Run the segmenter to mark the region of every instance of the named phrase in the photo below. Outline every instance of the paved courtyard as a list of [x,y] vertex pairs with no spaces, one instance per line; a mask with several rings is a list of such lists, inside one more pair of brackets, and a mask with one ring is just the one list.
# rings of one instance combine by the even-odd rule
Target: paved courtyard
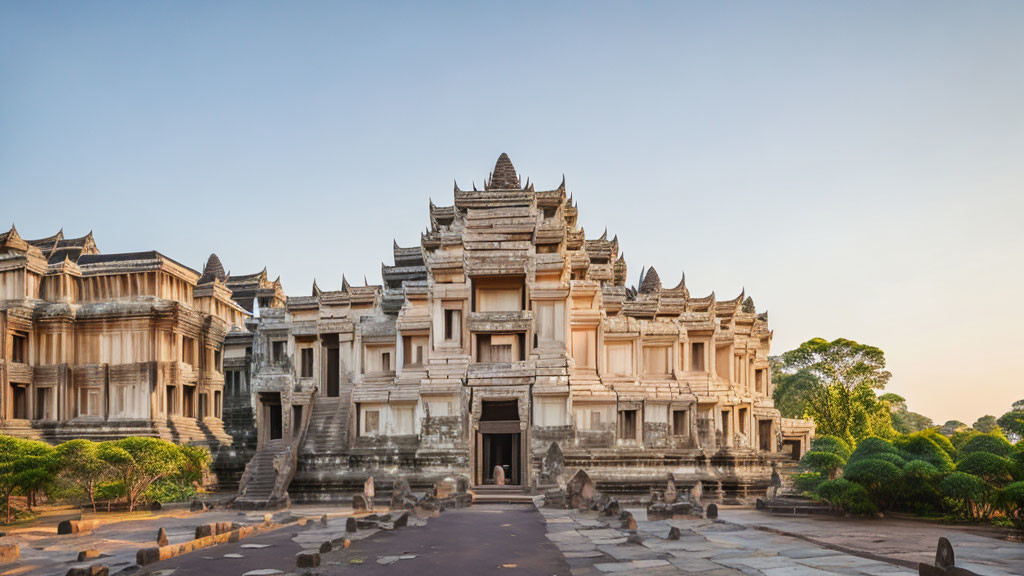
[[[949,537],[956,549],[958,565],[988,576],[1024,575],[1024,545],[992,537],[992,530],[945,526],[910,520],[861,520],[832,517],[786,517],[740,508],[722,508],[719,520],[683,519],[647,521],[644,509],[629,509],[638,521],[635,535],[621,528],[618,519],[601,518],[597,513],[541,508],[525,505],[479,505],[450,511],[429,519],[411,516],[408,527],[395,530],[362,530],[354,534],[345,532],[345,518],[352,510],[344,507],[296,507],[291,511],[297,516],[331,515],[328,524],[289,525],[230,544],[204,549],[137,570],[134,566],[135,549],[152,544],[159,526],[167,528],[172,543],[190,539],[197,524],[219,521],[258,522],[263,514],[222,511],[193,514],[185,512],[103,525],[89,535],[57,536],[55,526],[38,526],[19,530],[2,538],[2,543],[19,542],[23,558],[17,563],[0,566],[0,575],[65,575],[78,550],[95,547],[106,555],[95,562],[110,566],[112,574],[125,570],[167,576],[219,574],[240,576],[255,569],[297,574],[294,557],[300,550],[319,547],[323,542],[351,540],[349,548],[338,547],[322,556],[320,574],[415,574],[422,576],[503,572],[522,575],[577,576],[669,574],[795,576],[836,575],[871,576],[916,574],[915,562],[931,562],[939,535]],[[672,527],[679,529],[679,539],[668,539]]]

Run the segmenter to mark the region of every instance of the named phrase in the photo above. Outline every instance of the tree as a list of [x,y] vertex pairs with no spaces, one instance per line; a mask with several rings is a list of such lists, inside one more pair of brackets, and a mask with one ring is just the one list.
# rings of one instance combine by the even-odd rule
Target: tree
[[970,454],[979,453],[990,453],[1005,458],[1012,458],[1014,453],[1014,447],[1004,438],[991,434],[977,434],[968,439],[959,449],[959,457],[961,460]]
[[943,495],[957,503],[962,515],[971,519],[984,519],[991,513],[991,505],[989,499],[989,493],[990,489],[981,478],[964,472],[954,471],[946,476],[940,484],[940,489]]
[[11,498],[15,492],[24,493],[31,507],[33,493],[52,482],[57,468],[53,448],[43,442],[0,435],[0,491],[3,495],[6,508],[6,522],[11,523]]
[[801,370],[793,374],[787,374],[776,368],[776,363],[773,362],[772,373],[772,381],[774,385],[773,396],[775,406],[784,418],[800,418],[804,417],[807,405],[818,385],[818,381],[809,371]]
[[967,430],[968,426],[963,422],[956,420],[949,420],[940,427],[939,430],[944,436],[951,437],[955,433]]
[[986,434],[992,431],[999,426],[996,417],[991,415],[984,415],[975,422],[973,426],[974,429]]
[[88,496],[94,512],[96,512],[96,489],[99,484],[111,476],[111,466],[100,457],[99,444],[82,438],[65,442],[57,447],[57,454],[61,475],[81,486]]
[[[888,403],[880,402],[874,390],[883,388],[892,376],[885,369],[884,353],[880,349],[841,338],[830,342],[818,337],[803,343],[796,349],[784,353],[777,361],[779,372],[794,376],[800,375],[801,388],[806,399],[800,399],[804,406],[804,414],[815,421],[818,433],[836,436],[852,444],[862,438],[873,435],[889,437],[895,435]],[[805,391],[812,377],[815,383],[808,397]]]
[[112,467],[113,474],[123,486],[127,498],[130,511],[134,511],[135,507],[144,493],[153,483],[180,473],[182,467],[186,465],[185,458],[178,446],[160,439],[144,437],[131,437],[120,440],[105,442],[99,446],[99,457]]
[[1019,437],[1024,436],[1024,405],[1019,410],[1017,406],[1024,401],[1014,402],[1014,409],[1002,415],[997,421],[998,426],[1007,432],[1015,434]]

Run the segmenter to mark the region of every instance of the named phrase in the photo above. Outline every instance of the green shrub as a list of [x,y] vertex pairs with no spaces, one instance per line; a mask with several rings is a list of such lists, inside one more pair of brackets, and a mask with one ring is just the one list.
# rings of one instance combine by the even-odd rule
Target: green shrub
[[1007,486],[996,494],[996,504],[998,508],[1012,524],[1017,531],[1024,534],[1024,482],[1016,482]]
[[938,481],[943,474],[932,464],[923,460],[911,460],[902,469],[899,484],[899,495],[895,505],[897,508],[918,513],[934,512],[940,508],[942,499],[937,487]]
[[945,473],[954,470],[954,464],[951,456],[931,438],[921,433],[915,433],[898,438],[894,443],[907,461],[915,460],[928,462],[940,472]]
[[149,502],[178,502],[192,499],[197,493],[194,487],[190,484],[172,480],[160,480],[150,485],[145,491],[142,500]]
[[962,460],[971,454],[980,453],[989,453],[1004,458],[1012,458],[1014,454],[1014,447],[1004,438],[997,435],[989,434],[977,434],[965,442],[959,451],[959,459]]
[[878,510],[877,506],[873,503],[867,490],[860,484],[841,478],[822,482],[817,491],[819,498],[853,515],[868,516],[877,514]]
[[846,463],[844,459],[836,453],[812,450],[806,453],[801,459],[800,464],[809,471],[819,473],[823,478],[834,479]]
[[986,518],[991,514],[990,487],[982,478],[960,471],[954,471],[947,475],[940,484],[940,489],[944,497],[950,500],[954,506],[954,511],[962,517],[975,520]]
[[934,442],[953,459],[955,460],[958,451],[949,438],[942,434],[935,428],[929,428],[918,433]]
[[854,460],[844,470],[843,478],[863,486],[867,491],[875,505],[881,509],[889,508],[898,492],[898,483],[901,476],[901,469],[891,462],[878,458]]
[[832,453],[838,455],[844,462],[847,461],[852,453],[852,447],[843,440],[837,437],[826,435],[813,439],[811,445],[811,450],[816,451]]
[[862,440],[846,462],[851,464],[858,460],[877,459],[879,455],[888,454],[899,456],[898,451],[892,443],[884,439],[877,437],[869,437]]
[[976,436],[983,434],[975,429],[966,429],[955,432],[950,436],[950,440],[956,450],[958,451],[970,440]]
[[1001,487],[1012,482],[1016,466],[1014,462],[1006,458],[987,452],[974,452],[961,457],[960,461],[957,465],[957,470],[976,476],[995,487]]
[[810,472],[808,473],[802,473],[793,475],[791,479],[797,492],[804,494],[815,494],[817,488],[824,480],[821,474],[814,472]]

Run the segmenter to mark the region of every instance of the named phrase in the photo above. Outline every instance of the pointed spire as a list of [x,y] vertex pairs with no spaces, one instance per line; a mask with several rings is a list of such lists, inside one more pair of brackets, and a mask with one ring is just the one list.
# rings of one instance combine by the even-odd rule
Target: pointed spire
[[502,153],[499,157],[492,172],[485,185],[485,190],[515,190],[520,189],[521,185],[520,179],[510,159],[506,153]]
[[607,239],[607,227],[605,227],[603,232],[599,239],[599,240],[604,241],[608,240]]
[[213,252],[208,258],[203,270],[201,277],[197,283],[202,284],[215,280],[224,281],[226,276],[223,266],[218,256]]
[[319,298],[322,293],[317,284],[316,279],[314,279],[312,286],[312,296],[316,298]]
[[458,186],[457,181],[458,180],[454,180],[454,192],[456,192],[456,193],[461,191]]
[[566,187],[566,181],[565,176],[563,173],[561,182],[557,189],[558,191],[563,192],[565,191]]
[[748,296],[743,302],[742,307],[742,311],[745,313],[756,313],[756,308],[754,302],[752,298]]
[[639,292],[647,294],[656,293],[662,289],[661,279],[653,266],[647,270],[647,271],[643,278],[639,287]]
[[349,292],[351,287],[348,282],[343,272],[342,283],[342,292],[345,293]]
[[674,289],[678,290],[679,289],[684,289],[686,280],[685,271],[683,271],[681,275],[681,279],[677,285]]

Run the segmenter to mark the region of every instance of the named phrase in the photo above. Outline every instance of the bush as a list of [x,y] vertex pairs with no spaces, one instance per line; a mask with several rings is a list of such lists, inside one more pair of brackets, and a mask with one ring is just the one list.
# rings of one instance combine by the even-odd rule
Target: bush
[[955,460],[958,451],[949,438],[942,434],[935,428],[929,428],[918,433],[934,442],[953,459]]
[[797,492],[807,494],[815,494],[817,488],[824,480],[820,473],[812,472],[808,473],[803,473],[792,475],[792,481]]
[[850,445],[838,437],[826,435],[813,439],[811,445],[811,450],[816,451],[832,453],[838,455],[845,463],[849,458],[852,453],[852,449]]
[[1016,482],[1007,486],[996,494],[996,503],[998,508],[1011,522],[1016,530],[1024,535],[1024,482]]
[[995,487],[1000,487],[1011,482],[1016,468],[1015,463],[1009,459],[986,452],[974,452],[962,457],[957,466],[957,470],[979,477],[989,484]]
[[823,477],[829,479],[834,479],[846,463],[842,457],[835,453],[815,450],[810,450],[801,459],[800,464],[806,469],[812,472],[816,472]]
[[952,471],[954,467],[953,461],[949,454],[938,445],[932,438],[920,433],[915,433],[897,439],[894,443],[901,452],[903,457],[909,461],[923,461],[927,462],[936,468],[938,472],[944,473]]
[[1004,458],[1012,458],[1014,454],[1014,447],[1004,438],[996,435],[988,434],[977,434],[965,442],[959,451],[959,457],[961,461],[970,454],[981,453],[989,453]]
[[[899,457],[898,451],[892,443],[879,437],[868,437],[861,441],[846,463],[851,464],[859,460],[872,459],[877,459],[879,455],[890,454]],[[884,457],[881,459],[886,459],[889,457]]]
[[898,484],[901,474],[900,468],[885,459],[872,458],[854,461],[847,465],[844,471],[843,478],[861,485],[866,489],[872,500],[878,508],[883,509],[889,508],[898,491]]
[[985,481],[978,477],[961,471],[954,471],[946,476],[940,484],[940,489],[944,496],[953,502],[955,511],[962,517],[970,519],[978,519],[987,518],[991,511],[990,488]]
[[863,486],[845,479],[824,481],[818,488],[817,493],[821,499],[853,515],[868,516],[877,514],[878,509],[872,501],[867,491]]
[[937,510],[941,505],[942,498],[937,488],[937,480],[941,478],[942,474],[935,466],[928,462],[921,460],[912,460],[905,465],[901,473],[899,485],[899,498],[897,502],[897,507],[918,513],[932,512]]

